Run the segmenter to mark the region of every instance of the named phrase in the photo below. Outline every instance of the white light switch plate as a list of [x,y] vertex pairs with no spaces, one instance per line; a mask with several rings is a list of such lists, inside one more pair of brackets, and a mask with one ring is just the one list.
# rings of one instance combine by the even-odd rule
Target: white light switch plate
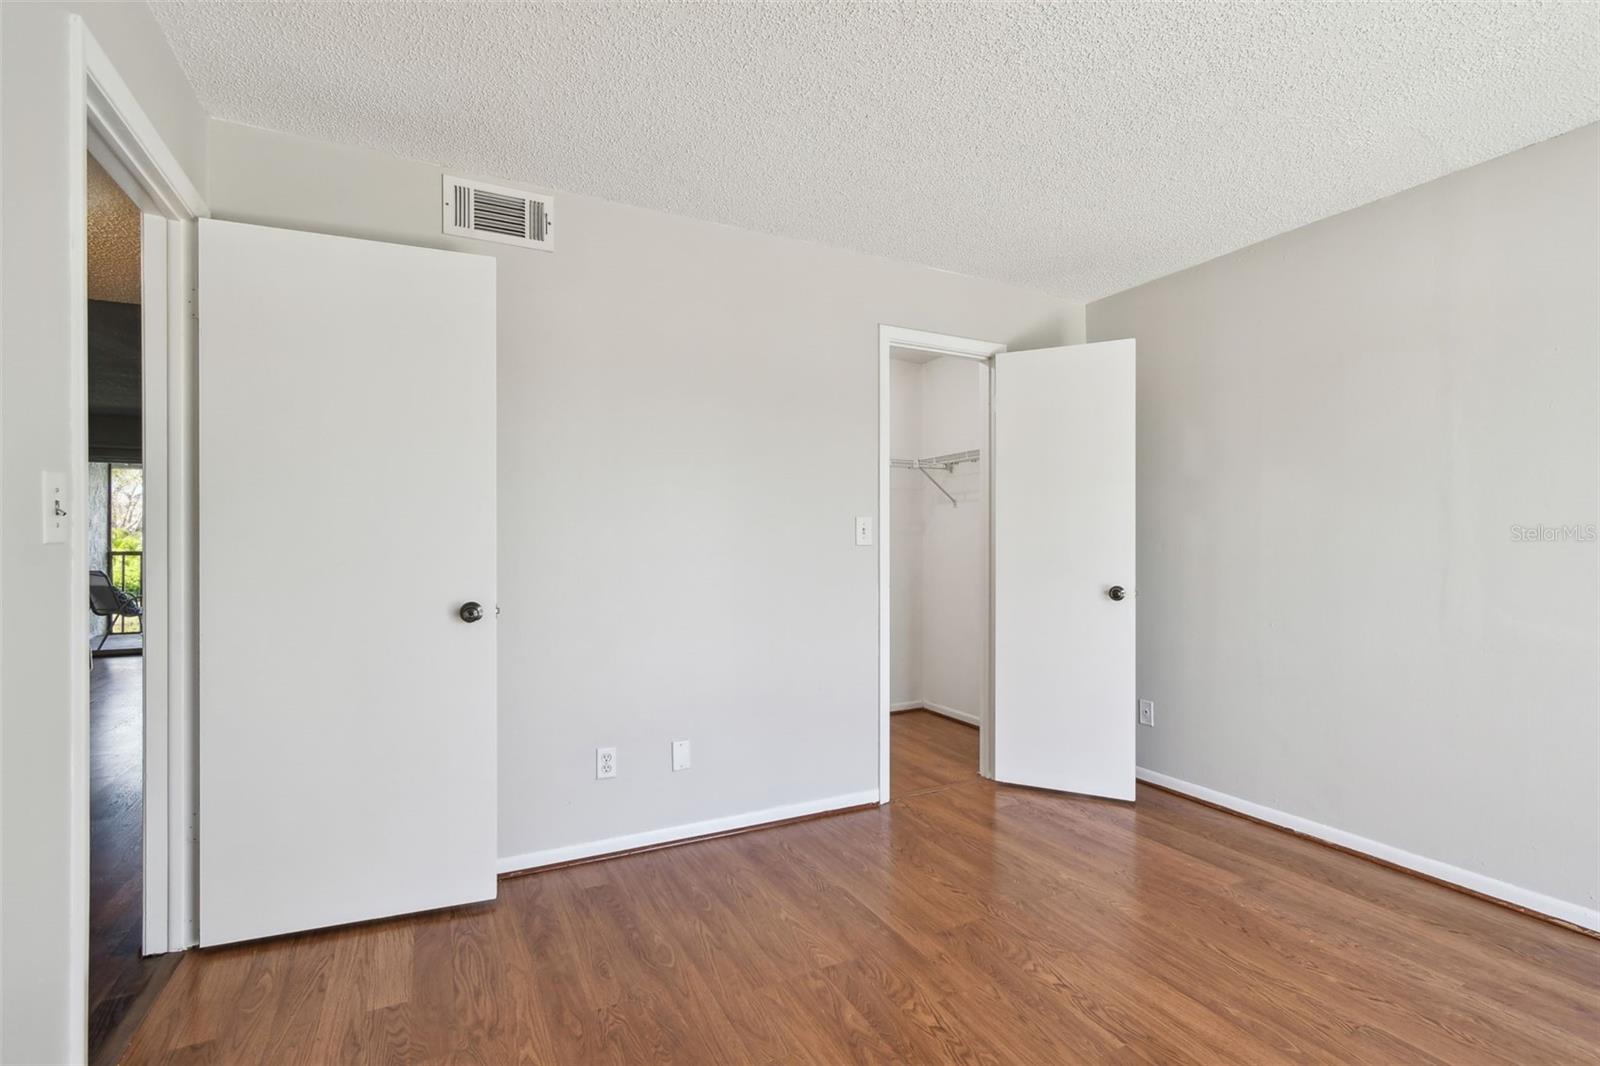
[[41,474],[42,540],[44,544],[63,543],[67,541],[70,517],[67,499],[67,479],[63,473],[46,471]]
[[873,542],[873,518],[869,516],[857,516],[855,520],[855,542],[857,546],[870,546]]
[[691,746],[689,740],[680,740],[672,742],[672,771],[677,772],[689,769],[691,764],[690,751]]

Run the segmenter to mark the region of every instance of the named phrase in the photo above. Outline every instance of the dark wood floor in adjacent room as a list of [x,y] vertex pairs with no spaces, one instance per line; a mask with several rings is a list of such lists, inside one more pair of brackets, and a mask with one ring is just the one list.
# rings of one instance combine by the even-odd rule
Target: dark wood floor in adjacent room
[[91,674],[91,804],[89,1012],[90,1063],[115,1062],[143,1008],[176,963],[177,957],[142,958],[142,658],[136,655],[94,659]]
[[[886,807],[503,881],[498,903],[187,955],[136,1037],[127,1061],[137,1063],[777,1063],[911,1062],[1038,1063],[1583,1063],[1600,1056],[1600,942],[1160,791],[1141,788],[1136,806],[1002,787],[965,774],[962,782],[903,796]],[[945,727],[931,715],[898,715],[893,726],[897,761]]]

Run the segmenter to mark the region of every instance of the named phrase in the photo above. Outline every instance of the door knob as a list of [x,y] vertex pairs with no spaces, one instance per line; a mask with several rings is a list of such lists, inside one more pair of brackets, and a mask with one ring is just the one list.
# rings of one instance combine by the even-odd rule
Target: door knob
[[481,604],[474,601],[468,601],[459,608],[459,616],[464,622],[473,623],[481,620],[484,616],[484,610]]
[[1126,591],[1123,586],[1118,585],[1114,585],[1109,588],[1107,594],[1112,601],[1121,601],[1125,599]]

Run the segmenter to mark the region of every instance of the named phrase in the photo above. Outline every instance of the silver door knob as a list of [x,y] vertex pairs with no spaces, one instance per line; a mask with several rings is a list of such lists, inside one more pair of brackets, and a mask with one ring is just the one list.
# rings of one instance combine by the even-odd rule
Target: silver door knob
[[484,616],[484,610],[481,604],[474,601],[468,601],[459,608],[459,616],[464,622],[473,623],[481,620]]
[[1121,601],[1125,599],[1126,595],[1126,591],[1123,586],[1117,585],[1113,585],[1108,589],[1107,594],[1110,599],[1114,601]]

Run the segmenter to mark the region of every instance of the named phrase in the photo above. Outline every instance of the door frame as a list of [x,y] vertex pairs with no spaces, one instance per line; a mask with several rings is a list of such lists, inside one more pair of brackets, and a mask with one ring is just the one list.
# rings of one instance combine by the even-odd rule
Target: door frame
[[891,602],[890,591],[891,563],[890,420],[891,416],[890,381],[892,348],[904,348],[977,361],[985,365],[989,376],[989,428],[983,464],[985,496],[989,510],[988,565],[988,646],[985,658],[985,677],[981,686],[979,773],[988,778],[993,776],[993,515],[992,497],[993,461],[994,356],[1007,350],[1005,344],[884,324],[879,325],[878,568],[879,704],[879,805],[891,800]]
[[[146,616],[144,628],[144,942],[147,955],[183,948],[193,943],[194,709],[194,391],[196,363],[194,303],[194,220],[209,213],[206,203],[81,17],[68,14],[69,127],[61,169],[69,195],[70,331],[69,427],[72,499],[85,500],[87,468],[87,266],[86,155],[92,155],[142,211],[142,283],[158,285],[159,293],[141,293],[143,395],[142,442],[146,500]],[[69,568],[70,631],[83,647],[73,656],[67,681],[70,755],[69,897],[68,952],[73,997],[70,1036],[74,1057],[83,1058],[87,1048],[90,791],[88,597],[86,563]],[[68,548],[81,563],[87,552],[86,522],[72,522]]]

